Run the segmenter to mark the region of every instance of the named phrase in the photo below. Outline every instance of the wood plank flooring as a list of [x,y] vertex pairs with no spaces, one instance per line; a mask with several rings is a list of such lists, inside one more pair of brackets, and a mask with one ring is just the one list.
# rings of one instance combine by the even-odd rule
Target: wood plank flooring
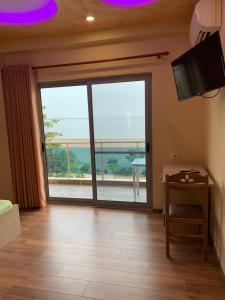
[[188,243],[173,243],[171,252],[173,259],[169,261],[165,255],[165,235],[162,216],[154,213],[116,210],[55,204],[39,211],[29,211],[21,213],[22,229],[22,235],[2,249],[0,251],[0,299],[13,300],[41,299],[45,300],[92,300],[96,299],[117,300],[184,300],[188,299],[211,300],[225,300],[225,286],[212,247],[209,248],[209,258],[207,262],[202,261],[201,250],[201,245]]

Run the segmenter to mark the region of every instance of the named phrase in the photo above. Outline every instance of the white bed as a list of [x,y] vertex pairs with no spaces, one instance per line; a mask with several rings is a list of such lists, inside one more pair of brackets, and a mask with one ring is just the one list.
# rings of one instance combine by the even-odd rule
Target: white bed
[[20,220],[19,213],[19,209],[17,204],[13,204],[12,208],[0,216],[0,248],[4,246],[9,242],[14,239],[21,233]]

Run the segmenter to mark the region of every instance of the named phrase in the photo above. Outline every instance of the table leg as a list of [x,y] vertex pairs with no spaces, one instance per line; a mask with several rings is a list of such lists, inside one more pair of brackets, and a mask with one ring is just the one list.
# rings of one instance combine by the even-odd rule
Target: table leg
[[137,195],[139,195],[139,166],[137,166],[136,169],[136,177],[137,191]]
[[133,165],[132,167],[133,175],[133,186],[134,198],[134,202],[136,202],[136,169]]

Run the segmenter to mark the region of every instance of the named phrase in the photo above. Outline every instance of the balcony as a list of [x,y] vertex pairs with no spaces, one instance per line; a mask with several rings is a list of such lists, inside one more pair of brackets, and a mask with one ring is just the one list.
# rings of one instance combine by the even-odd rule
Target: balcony
[[[98,200],[133,202],[146,202],[146,171],[144,166],[139,167],[139,193],[134,193],[134,185],[132,163],[136,158],[145,158],[144,147],[144,141],[126,140],[128,141],[114,140],[98,140],[95,144],[96,175]],[[50,197],[71,199],[75,198],[82,199],[93,199],[92,188],[92,176],[91,161],[90,144],[88,140],[56,140],[46,143],[46,151],[48,172],[49,190]]]

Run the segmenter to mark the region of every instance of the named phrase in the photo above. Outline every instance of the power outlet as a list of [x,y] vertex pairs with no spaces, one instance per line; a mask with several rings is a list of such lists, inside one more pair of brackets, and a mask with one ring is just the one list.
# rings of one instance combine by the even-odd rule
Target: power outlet
[[170,157],[170,160],[177,160],[179,156],[178,153],[171,153],[169,157]]

